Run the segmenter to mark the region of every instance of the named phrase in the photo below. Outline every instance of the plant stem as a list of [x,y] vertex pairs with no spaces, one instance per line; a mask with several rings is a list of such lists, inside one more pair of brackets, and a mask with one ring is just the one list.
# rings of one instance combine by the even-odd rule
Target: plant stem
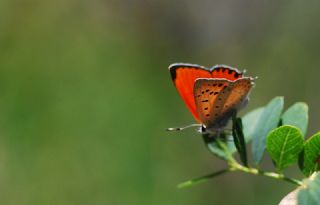
[[298,185],[303,185],[302,181],[292,178],[287,177],[283,174],[272,172],[267,172],[254,168],[244,166],[240,164],[235,160],[233,156],[225,145],[225,144],[219,141],[217,141],[218,144],[226,154],[227,155],[227,159],[229,166],[229,170],[231,171],[235,171],[237,170],[252,174],[256,175],[260,175],[272,178],[281,180],[286,181],[293,184]]
[[302,181],[292,178],[287,177],[282,174],[277,173],[273,172],[267,172],[254,168],[242,166],[242,165],[234,161],[233,160],[230,164],[229,162],[230,170],[235,171],[241,171],[255,175],[260,175],[268,177],[285,181],[299,186],[303,184]]
[[215,172],[211,174],[200,177],[190,180],[187,181],[179,184],[178,185],[177,187],[179,188],[183,188],[190,187],[194,185],[206,182],[208,179],[224,174],[230,171],[233,171],[229,168],[225,169]]
[[183,188],[190,187],[194,185],[202,183],[207,181],[211,178],[233,171],[240,171],[255,175],[259,175],[284,181],[288,182],[295,185],[302,186],[303,182],[297,179],[287,177],[283,174],[282,173],[270,172],[263,171],[259,169],[241,165],[235,159],[230,151],[225,144],[218,139],[216,141],[218,146],[224,151],[226,156],[226,160],[228,163],[229,167],[225,169],[221,170],[205,176],[200,177],[181,183],[176,187],[181,188]]

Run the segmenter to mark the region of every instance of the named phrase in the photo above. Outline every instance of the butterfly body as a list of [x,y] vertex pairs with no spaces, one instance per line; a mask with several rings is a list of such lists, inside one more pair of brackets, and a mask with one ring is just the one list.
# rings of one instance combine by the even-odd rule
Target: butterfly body
[[216,65],[209,69],[198,65],[181,63],[177,63],[169,66],[172,79],[179,93],[196,120],[202,124],[202,130],[211,133],[219,133],[226,125],[229,120],[236,112],[247,104],[248,100],[248,95],[254,84],[253,81],[254,79],[250,77],[244,77],[243,73],[232,67],[224,65]]

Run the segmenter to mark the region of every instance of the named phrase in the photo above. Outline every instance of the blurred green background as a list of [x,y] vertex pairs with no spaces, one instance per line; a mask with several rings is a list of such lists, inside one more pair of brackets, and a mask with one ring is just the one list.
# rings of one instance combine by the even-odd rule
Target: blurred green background
[[[103,0],[81,1],[63,0],[51,1],[29,0],[1,0],[0,5],[0,203],[10,205],[63,204],[155,204],[239,204],[275,204],[294,187],[283,182],[239,173],[231,173],[212,180],[208,183],[188,189],[178,190],[175,185],[185,180],[207,174],[224,167],[224,162],[215,158],[206,150],[200,137],[194,130],[177,133],[168,133],[163,130],[167,127],[186,125],[194,121],[172,84],[167,66],[175,62],[195,63],[210,67],[216,64],[225,64],[247,70],[249,75],[260,76],[251,95],[251,103],[242,113],[265,104],[273,97],[279,95],[285,96],[286,107],[297,101],[305,101],[311,106],[309,135],[319,130],[319,91],[317,80],[320,75],[320,35],[320,1],[314,1],[214,1],[131,1]],[[301,177],[295,167],[288,171],[290,176]],[[271,163],[264,164],[266,170],[272,169]]]

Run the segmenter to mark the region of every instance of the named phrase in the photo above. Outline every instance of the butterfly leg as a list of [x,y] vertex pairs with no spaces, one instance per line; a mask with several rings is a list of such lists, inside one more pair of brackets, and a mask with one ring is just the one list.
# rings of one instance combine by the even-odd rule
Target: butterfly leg
[[179,131],[192,127],[196,127],[201,128],[202,126],[202,124],[191,124],[183,127],[173,128],[168,128],[165,130],[170,131]]
[[225,143],[229,142],[230,138],[230,135],[227,134],[224,129],[217,129],[208,131],[204,129],[204,130],[201,131],[205,143],[207,144],[209,143],[216,142],[217,138],[218,139]]

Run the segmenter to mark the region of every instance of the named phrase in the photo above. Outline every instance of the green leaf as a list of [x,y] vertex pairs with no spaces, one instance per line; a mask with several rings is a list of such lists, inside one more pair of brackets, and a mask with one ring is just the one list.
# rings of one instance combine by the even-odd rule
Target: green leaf
[[264,107],[260,107],[256,109],[255,109],[248,113],[243,117],[242,116],[243,131],[246,143],[250,142],[252,140],[257,123],[258,122],[260,117],[263,112]]
[[244,164],[242,165],[248,166],[247,159],[246,145],[243,132],[242,123],[241,118],[237,118],[236,116],[233,116],[232,120],[233,122],[232,133],[234,141],[234,143],[239,153],[241,162]]
[[282,124],[285,125],[292,125],[297,127],[300,128],[301,131],[304,137],[306,135],[308,123],[308,106],[306,103],[300,102],[298,102],[296,103],[287,109],[287,110],[282,116]]
[[320,170],[319,162],[320,156],[320,132],[317,133],[309,138],[305,143],[304,147],[303,166],[303,173],[307,176],[311,175],[314,171]]
[[[228,160],[229,158],[229,157],[225,152],[218,144],[215,138],[217,137],[209,137],[209,135],[208,134],[204,134],[203,137],[206,144],[210,152],[216,156],[224,160]],[[218,138],[221,140],[223,140],[227,148],[230,152],[231,154],[235,152],[236,150],[232,137],[233,136],[229,136],[223,135]],[[210,139],[211,138],[213,139]]]
[[320,199],[320,175],[319,173],[315,173],[308,179],[304,180],[304,186],[301,187],[298,193],[298,204],[301,205],[319,205]]
[[298,128],[288,125],[284,125],[272,131],[268,134],[267,139],[266,147],[272,159],[275,163],[278,170],[282,170],[290,165],[294,163],[298,160],[299,153],[302,151],[304,142],[302,134]]
[[[257,123],[257,121],[262,113],[264,107],[260,107],[248,113],[243,117],[242,118],[243,127],[243,131],[246,143],[250,142],[252,138],[255,126]],[[204,135],[203,137],[206,144],[210,152],[222,159],[226,161],[226,156],[225,154],[213,139],[209,139],[208,135]],[[237,150],[233,141],[232,136],[226,136],[225,144],[226,144],[230,153],[233,153],[237,151]]]
[[269,132],[275,128],[276,128],[279,122],[281,113],[283,109],[283,106],[284,102],[283,97],[276,97],[267,104],[259,118],[252,135],[253,139],[252,148],[253,155],[253,159],[256,164],[259,164],[263,156],[266,144],[266,137]]

